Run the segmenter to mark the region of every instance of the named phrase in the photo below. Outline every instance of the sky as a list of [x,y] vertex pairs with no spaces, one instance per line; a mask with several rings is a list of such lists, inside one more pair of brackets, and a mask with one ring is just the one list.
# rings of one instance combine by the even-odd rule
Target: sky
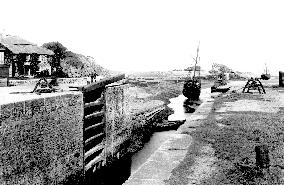
[[61,43],[71,51],[94,57],[97,63],[111,70],[128,71],[143,71],[183,69],[193,64],[193,59],[196,55],[197,46],[200,42],[200,64],[203,69],[209,70],[213,62],[223,64],[235,70],[260,74],[264,71],[265,63],[272,74],[277,74],[279,70],[284,70],[284,20],[283,2],[275,0],[194,0],[99,0],[8,0],[0,0],[1,10],[0,32],[4,32],[13,35],[17,35],[27,40],[40,45],[47,42],[56,41]]

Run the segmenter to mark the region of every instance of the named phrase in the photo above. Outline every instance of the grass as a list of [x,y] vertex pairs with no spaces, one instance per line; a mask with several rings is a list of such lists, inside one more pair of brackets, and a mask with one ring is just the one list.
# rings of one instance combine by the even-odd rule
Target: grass
[[[284,113],[283,109],[276,114],[270,113],[246,112],[228,113],[226,117],[220,120],[216,120],[213,115],[217,114],[213,111],[217,109],[225,102],[234,101],[241,99],[255,99],[262,100],[261,96],[257,96],[246,94],[233,94],[226,97],[221,97],[215,101],[211,114],[204,125],[192,133],[195,139],[202,142],[211,144],[215,151],[215,155],[218,159],[217,165],[219,170],[213,175],[211,179],[207,180],[201,184],[259,184],[263,183],[274,184],[281,184],[280,180],[281,176],[280,172],[280,168],[274,165],[284,166],[284,159],[283,154],[284,150],[284,130],[282,120]],[[263,143],[269,147],[271,164],[270,173],[267,177],[267,179],[258,176],[255,169],[255,154],[254,150],[255,146]],[[246,169],[239,167],[246,163],[247,167]],[[225,125],[223,128],[216,125],[221,124]],[[260,142],[256,141],[259,137]]]

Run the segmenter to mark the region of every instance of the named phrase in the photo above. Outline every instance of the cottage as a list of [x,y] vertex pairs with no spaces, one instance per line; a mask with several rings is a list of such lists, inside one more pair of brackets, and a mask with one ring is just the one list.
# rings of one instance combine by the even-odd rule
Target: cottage
[[51,67],[49,63],[52,55],[54,55],[53,51],[47,49],[36,45],[17,36],[6,35],[0,33],[0,65],[9,65],[9,76],[12,77],[26,76],[30,77],[35,75],[38,71],[48,70],[49,74],[51,73]]

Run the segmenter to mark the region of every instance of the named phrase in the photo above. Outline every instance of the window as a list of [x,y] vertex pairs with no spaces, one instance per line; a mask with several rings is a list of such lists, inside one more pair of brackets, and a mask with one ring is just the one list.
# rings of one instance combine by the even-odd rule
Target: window
[[31,57],[29,56],[31,55],[26,55],[26,61],[29,61]]
[[4,52],[0,52],[0,64],[4,64]]

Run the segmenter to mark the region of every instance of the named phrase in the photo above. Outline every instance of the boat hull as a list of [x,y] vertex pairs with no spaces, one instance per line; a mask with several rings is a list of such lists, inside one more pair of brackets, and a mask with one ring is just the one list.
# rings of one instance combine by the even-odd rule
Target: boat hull
[[187,80],[184,84],[183,91],[182,91],[184,96],[191,100],[198,100],[201,92],[201,83],[199,81],[195,80]]
[[261,79],[265,80],[269,80],[271,76],[269,75],[271,74],[262,74],[261,77]]

